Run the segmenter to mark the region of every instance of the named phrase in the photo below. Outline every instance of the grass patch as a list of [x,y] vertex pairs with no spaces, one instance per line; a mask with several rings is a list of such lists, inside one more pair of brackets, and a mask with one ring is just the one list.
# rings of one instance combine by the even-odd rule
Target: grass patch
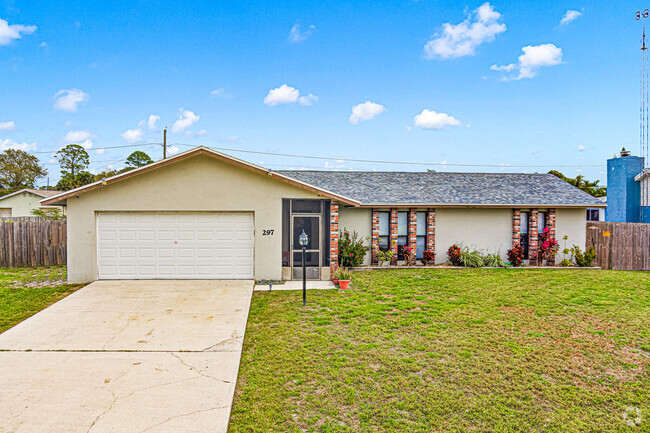
[[83,286],[65,284],[66,274],[66,266],[55,266],[51,267],[15,268],[0,268],[0,333],[8,329],[73,292]]
[[650,430],[650,273],[635,272],[551,270],[383,270],[354,273],[352,291],[309,291],[307,308],[301,307],[301,291],[256,292],[253,296],[229,432],[303,432],[560,431],[627,431],[625,412],[634,407],[642,412],[641,430]]

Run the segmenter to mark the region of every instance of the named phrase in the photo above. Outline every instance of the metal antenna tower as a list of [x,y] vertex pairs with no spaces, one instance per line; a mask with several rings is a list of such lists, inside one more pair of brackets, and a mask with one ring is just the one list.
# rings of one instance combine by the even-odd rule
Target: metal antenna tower
[[650,128],[649,123],[649,92],[648,75],[649,71],[648,62],[648,47],[646,44],[645,21],[650,14],[648,9],[636,12],[635,17],[637,21],[642,20],[643,26],[643,31],[641,40],[640,63],[640,156],[644,157],[646,166],[649,164],[648,152],[649,146],[649,134]]

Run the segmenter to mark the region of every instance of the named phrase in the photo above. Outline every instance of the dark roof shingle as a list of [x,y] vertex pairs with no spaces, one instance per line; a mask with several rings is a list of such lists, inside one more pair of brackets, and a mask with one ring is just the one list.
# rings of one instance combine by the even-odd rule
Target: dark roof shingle
[[571,205],[576,206],[603,205],[599,200],[551,174],[500,173],[403,172],[316,171],[315,171],[285,170],[277,172],[295,179],[350,198],[364,204],[492,205]]

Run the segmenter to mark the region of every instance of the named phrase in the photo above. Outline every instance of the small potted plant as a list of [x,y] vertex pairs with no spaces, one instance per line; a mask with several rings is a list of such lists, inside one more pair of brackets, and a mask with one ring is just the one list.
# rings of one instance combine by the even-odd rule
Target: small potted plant
[[335,278],[339,279],[338,280],[339,286],[342,289],[348,289],[351,279],[351,272],[349,269],[345,268],[338,268],[335,273]]

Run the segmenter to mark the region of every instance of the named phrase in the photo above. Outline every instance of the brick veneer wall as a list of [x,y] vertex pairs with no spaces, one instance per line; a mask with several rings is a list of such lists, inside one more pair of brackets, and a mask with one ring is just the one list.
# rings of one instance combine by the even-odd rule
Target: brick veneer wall
[[390,209],[390,227],[389,246],[394,255],[393,261],[397,260],[398,248],[397,244],[398,232],[398,209]]
[[379,240],[379,209],[372,209],[372,226],[371,249],[371,264],[378,264]]
[[435,255],[435,209],[431,208],[432,209],[428,209],[427,216],[427,222],[426,226],[427,228],[426,249],[433,252]]
[[512,241],[512,245],[520,243],[521,223],[521,209],[513,209],[513,224]]
[[339,230],[339,206],[337,202],[332,201],[330,211],[330,275],[333,276],[337,268],[338,270],[338,252]]
[[548,209],[546,213],[546,227],[549,227],[549,232],[551,236],[555,237],[556,229],[556,221],[555,223],[556,217],[556,213],[555,209]]
[[411,247],[415,258],[417,251],[417,209],[411,208],[408,213],[408,229],[407,233],[408,235],[408,239],[407,243],[409,247]]
[[[546,216],[546,227],[548,227],[550,236],[555,237],[556,231],[556,214],[555,209],[547,209]],[[549,257],[549,264],[553,264],[555,260],[555,259],[554,255],[553,257]],[[558,242],[558,247],[559,245],[559,240]]]
[[532,209],[530,213],[529,242],[529,260],[534,261],[536,260],[537,253],[538,247],[538,209]]

